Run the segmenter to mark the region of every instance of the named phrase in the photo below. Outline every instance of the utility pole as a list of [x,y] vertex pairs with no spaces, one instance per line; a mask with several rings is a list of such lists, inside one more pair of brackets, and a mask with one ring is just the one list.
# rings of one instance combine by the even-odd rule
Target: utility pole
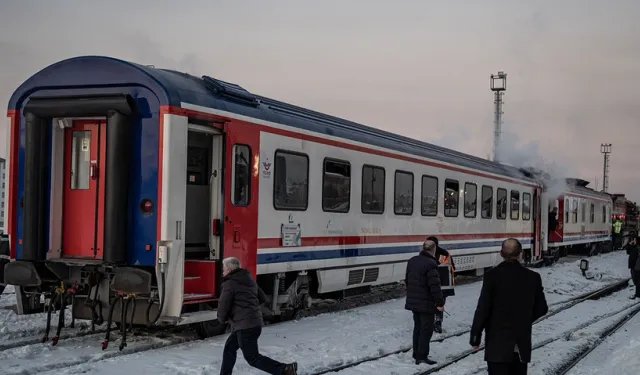
[[608,193],[609,181],[610,159],[610,155],[612,151],[612,144],[606,144],[602,143],[601,146],[601,152],[604,156],[603,179],[603,187],[602,192]]
[[503,104],[502,97],[506,88],[506,80],[507,74],[500,70],[497,75],[491,74],[490,79],[490,87],[494,94],[495,113],[494,124],[494,130],[493,159],[496,163],[500,161],[499,148],[500,148],[502,117],[503,112],[502,110]]

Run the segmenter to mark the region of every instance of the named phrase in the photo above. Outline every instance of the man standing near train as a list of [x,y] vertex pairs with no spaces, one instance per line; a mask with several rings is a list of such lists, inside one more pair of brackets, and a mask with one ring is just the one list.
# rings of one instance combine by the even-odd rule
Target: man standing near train
[[435,257],[436,249],[435,242],[428,240],[423,243],[420,253],[409,260],[407,264],[405,283],[407,288],[405,309],[412,311],[414,320],[413,339],[413,357],[417,365],[424,363],[432,365],[437,363],[428,358],[431,338],[433,334],[435,315],[438,311],[444,311],[444,300],[440,286],[440,281],[437,262]]
[[482,287],[470,334],[470,343],[474,350],[478,350],[481,340],[482,330],[486,331],[485,346],[485,361],[487,361],[489,375],[527,375],[527,364],[531,361],[532,343],[532,324],[549,311],[543,290],[541,278],[539,274],[526,268],[521,264],[522,254],[522,245],[517,239],[509,238],[503,242],[500,253],[504,260],[498,265],[485,273]]
[[[454,275],[455,267],[453,258],[448,251],[439,246],[439,242],[436,236],[431,236],[426,239],[432,241],[436,244],[436,251],[435,258],[438,265],[446,265],[450,266],[450,272],[451,288],[446,289],[442,289],[444,303],[446,304],[446,298],[455,295],[454,284],[455,286],[455,273]],[[442,324],[444,316],[444,311],[437,310],[435,317],[434,331],[438,333],[442,333]],[[443,279],[444,275],[440,274],[441,286],[445,284]]]

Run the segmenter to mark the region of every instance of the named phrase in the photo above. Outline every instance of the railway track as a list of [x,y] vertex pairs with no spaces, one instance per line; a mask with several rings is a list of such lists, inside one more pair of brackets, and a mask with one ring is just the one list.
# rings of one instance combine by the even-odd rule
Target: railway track
[[[629,278],[620,281],[610,284],[600,289],[577,296],[564,301],[558,302],[550,305],[550,307],[559,306],[551,311],[543,317],[533,323],[537,324],[586,301],[595,300],[612,294],[624,288],[628,285]],[[394,351],[388,352],[378,355],[364,358],[351,362],[328,368],[321,369],[311,373],[308,375],[321,375],[339,372],[351,368],[370,362],[374,362],[395,355],[406,353],[412,350],[412,347],[409,345]],[[451,358],[439,365],[428,369],[414,375],[424,375],[431,374],[446,368],[464,359],[471,355],[484,350],[484,345],[477,351],[469,350],[461,353]],[[468,334],[471,330],[469,329],[447,335],[431,341],[433,343],[442,343],[454,338]],[[602,319],[606,317],[600,316],[595,319]],[[593,320],[582,324],[588,323],[593,324]],[[620,311],[616,311],[613,315],[620,313]]]

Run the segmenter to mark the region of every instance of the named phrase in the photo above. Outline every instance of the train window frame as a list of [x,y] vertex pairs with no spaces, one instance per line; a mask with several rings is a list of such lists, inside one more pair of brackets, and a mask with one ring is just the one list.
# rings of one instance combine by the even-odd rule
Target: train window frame
[[[513,190],[510,190],[509,199],[509,213],[510,219],[516,221],[516,220],[520,220],[520,209],[521,211],[520,202],[520,191],[511,189]],[[517,199],[514,203],[514,193],[516,193]],[[514,212],[517,212],[517,214],[514,219]],[[513,209],[514,205],[518,208],[515,210]]]
[[574,223],[578,223],[578,216],[579,204],[577,199],[575,198],[574,198],[570,201],[572,201],[572,218],[571,222]]
[[564,213],[565,218],[564,223],[566,224],[570,223],[570,215],[571,207],[569,198],[565,198]]
[[[444,192],[443,199],[444,217],[459,217],[459,211],[460,185],[459,181],[454,179],[450,179],[446,178],[443,189]],[[450,213],[451,208],[447,209],[447,204],[446,200],[447,194],[447,185],[450,183],[455,183],[457,187],[455,190],[456,192],[455,196],[456,198],[456,203],[455,214]]]
[[[283,149],[276,149],[274,153],[274,166],[273,181],[272,202],[274,209],[278,211],[305,211],[308,209],[309,201],[309,184],[310,160],[308,155],[304,153],[300,152]],[[305,198],[304,207],[292,207],[288,206],[284,207],[278,207],[276,200],[276,185],[278,180],[277,175],[278,165],[277,161],[277,157],[279,153],[288,155],[305,157],[306,161],[306,193],[304,197]]]
[[[463,207],[464,217],[467,218],[477,218],[477,212],[478,188],[476,183],[466,182],[465,181],[464,190],[464,202]],[[475,190],[474,204],[473,215],[468,214],[472,211],[467,212],[466,203],[467,205],[467,187],[469,186],[473,186]]]
[[[395,170],[394,175],[394,193],[393,197],[394,203],[394,214],[401,216],[412,216],[414,209],[415,178],[413,173],[409,171],[403,170]],[[398,203],[397,196],[397,192],[398,188],[397,184],[398,180],[398,174],[407,175],[411,177],[411,186],[410,207],[410,212],[398,212],[397,201]]]
[[[421,215],[427,217],[433,217],[437,216],[439,207],[439,181],[438,177],[425,174],[421,176]],[[426,207],[425,202],[425,179],[435,180],[435,200],[434,198],[435,206],[435,212],[431,213],[433,211],[428,211],[426,214],[425,207]]]
[[[350,162],[345,160],[333,158],[325,157],[323,161],[322,178],[322,208],[324,212],[341,213],[348,213],[350,210],[352,186],[352,167]],[[342,210],[338,209],[333,209],[325,207],[325,187],[327,168],[327,163],[331,163],[340,164],[348,166],[348,204],[346,208]]]
[[[361,212],[364,214],[383,215],[385,211],[386,205],[386,169],[381,166],[369,164],[363,164],[361,172]],[[372,210],[364,208],[364,189],[362,188],[364,185],[365,168],[369,168],[373,170],[377,169],[382,170],[382,193],[381,206],[380,210]],[[373,194],[373,188],[372,190],[372,196]]]
[[[493,186],[486,185],[482,185],[481,194],[482,203],[481,210],[481,218],[486,219],[492,219],[493,215],[493,209],[494,191]],[[486,189],[484,188],[488,188],[491,194],[489,203],[488,204],[488,216],[485,216],[484,211],[485,197],[485,193]]]
[[[529,221],[531,218],[531,205],[532,203],[531,198],[531,194],[523,191],[522,195],[522,199],[521,203],[522,209],[522,220],[525,221]],[[525,202],[528,202],[528,205],[527,210],[525,210]]]
[[607,207],[608,207],[605,203],[602,208],[602,223],[606,223],[607,217]]
[[580,203],[581,217],[581,223],[586,223],[586,201],[582,200]]
[[590,223],[595,223],[595,205],[592,201],[590,204]]
[[[506,188],[497,188],[496,195],[496,218],[499,220],[506,220],[508,215],[507,214],[507,210],[508,206],[507,204],[507,200],[509,196]],[[500,214],[500,209],[499,205],[500,203],[500,199],[499,197],[501,192],[504,192],[504,213],[502,217]]]
[[[246,144],[240,143],[235,143],[232,147],[232,166],[231,189],[232,194],[231,199],[232,205],[240,207],[245,207],[251,205],[251,195],[252,191],[251,188],[252,154],[252,150],[250,146]],[[236,156],[237,158],[236,151],[238,147],[245,147],[248,152],[247,168],[248,172],[246,186],[247,191],[246,198],[246,202],[239,203],[236,199]]]

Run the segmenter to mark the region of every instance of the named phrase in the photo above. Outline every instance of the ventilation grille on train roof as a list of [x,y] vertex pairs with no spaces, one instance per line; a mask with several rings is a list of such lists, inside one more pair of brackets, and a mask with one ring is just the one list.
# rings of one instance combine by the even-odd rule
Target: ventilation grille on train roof
[[213,90],[220,95],[227,97],[228,99],[236,101],[243,104],[254,106],[258,106],[259,102],[257,97],[238,85],[219,80],[205,75],[202,79],[204,83],[208,88]]

